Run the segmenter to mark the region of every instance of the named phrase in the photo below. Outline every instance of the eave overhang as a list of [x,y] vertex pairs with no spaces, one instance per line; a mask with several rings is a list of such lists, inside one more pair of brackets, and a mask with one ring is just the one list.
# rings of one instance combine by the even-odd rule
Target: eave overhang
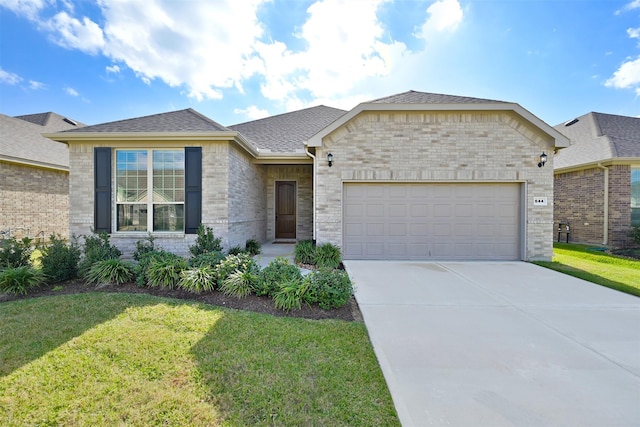
[[0,154],[0,161],[27,166],[45,169],[47,169],[65,172],[69,172],[69,167],[56,164],[31,160],[9,156]]
[[579,164],[564,167],[554,168],[554,175],[556,174],[567,173],[582,170],[595,168],[600,166],[609,167],[607,166],[619,165],[640,166],[640,158],[634,157],[628,158],[617,158],[595,161],[587,162]]
[[567,147],[571,144],[568,138],[546,123],[518,104],[512,103],[445,104],[406,104],[384,103],[362,103],[332,123],[310,138],[305,144],[309,147],[321,147],[323,138],[361,113],[367,111],[388,111],[393,112],[406,111],[503,111],[515,113],[553,139],[555,148],[562,148]]

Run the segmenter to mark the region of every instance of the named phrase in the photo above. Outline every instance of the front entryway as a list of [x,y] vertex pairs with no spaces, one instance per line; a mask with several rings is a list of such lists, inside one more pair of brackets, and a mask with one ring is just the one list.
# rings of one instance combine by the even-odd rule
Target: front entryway
[[276,224],[275,231],[275,239],[296,239],[296,181],[276,181],[276,188],[275,219]]

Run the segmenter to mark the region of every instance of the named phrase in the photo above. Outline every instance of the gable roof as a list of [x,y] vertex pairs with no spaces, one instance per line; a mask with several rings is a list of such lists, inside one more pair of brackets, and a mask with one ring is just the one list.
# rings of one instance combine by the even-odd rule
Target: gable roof
[[283,152],[292,153],[297,151],[304,150],[304,142],[313,135],[346,113],[344,110],[321,105],[313,107],[230,126],[229,128],[239,132],[259,148],[259,152]]
[[66,145],[51,140],[41,135],[47,132],[55,132],[84,126],[84,124],[71,120],[52,112],[42,113],[12,117],[0,113],[0,160],[29,165],[61,170],[68,170],[69,164],[68,149]]
[[555,147],[565,147],[569,145],[568,139],[555,129],[519,105],[515,103],[477,98],[412,91],[405,92],[360,104],[309,138],[306,143],[310,147],[322,147],[322,139],[359,114],[364,111],[512,111],[529,123],[549,136],[554,141]]
[[640,160],[640,118],[593,112],[591,112],[554,127],[571,139],[570,147],[560,150],[554,161],[555,170],[594,164],[601,162],[619,160],[617,161]]
[[190,108],[181,110],[116,121],[105,123],[67,131],[64,133],[161,133],[165,132],[176,133],[224,132],[230,131],[230,130],[205,116]]

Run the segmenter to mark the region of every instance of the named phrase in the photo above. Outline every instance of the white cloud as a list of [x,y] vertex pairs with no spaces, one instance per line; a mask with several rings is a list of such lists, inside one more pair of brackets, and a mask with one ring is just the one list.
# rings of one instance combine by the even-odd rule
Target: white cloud
[[106,67],[106,72],[108,73],[119,74],[121,71],[120,67],[118,65],[114,64],[114,65]]
[[614,73],[612,77],[605,82],[605,86],[610,87],[624,89],[635,89],[636,93],[640,93],[640,56],[635,59],[630,59],[623,63]]
[[435,34],[447,31],[455,31],[463,20],[463,11],[458,1],[459,0],[438,0],[432,4],[427,8],[428,18],[422,26],[421,37],[428,40]]
[[78,49],[87,53],[96,54],[105,46],[105,42],[102,30],[99,26],[88,18],[83,16],[82,20],[72,17],[66,12],[60,12],[47,22],[46,25],[54,34],[53,39],[56,43],[66,48],[73,49]]
[[233,110],[234,114],[240,114],[244,115],[250,119],[255,120],[267,117],[270,115],[267,110],[261,109],[256,106],[252,105],[245,109],[241,109],[237,108]]
[[0,83],[4,83],[10,85],[15,85],[19,83],[23,80],[20,76],[14,73],[8,72],[4,70],[0,67]]
[[616,16],[624,12],[635,9],[640,8],[640,0],[634,0],[629,3],[625,5],[622,9],[615,12]]
[[45,0],[0,0],[0,6],[5,7],[13,12],[18,15],[23,16],[31,20],[36,20],[38,15],[40,11],[46,7],[49,1]]
[[44,83],[32,80],[30,80],[29,83],[29,87],[31,90],[35,90],[46,89],[46,85]]
[[79,93],[73,88],[69,87],[65,87],[64,90],[67,94],[74,97],[78,97],[79,95]]
[[640,27],[638,28],[629,28],[627,29],[627,33],[630,38],[633,38],[640,39]]

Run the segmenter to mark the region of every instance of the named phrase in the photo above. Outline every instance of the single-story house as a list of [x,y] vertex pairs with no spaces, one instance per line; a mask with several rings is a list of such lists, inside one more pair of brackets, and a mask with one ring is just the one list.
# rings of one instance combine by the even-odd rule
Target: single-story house
[[401,259],[522,260],[551,258],[553,235],[553,155],[555,148],[568,146],[569,139],[516,103],[411,91],[363,103],[348,111],[320,106],[226,127],[190,109],[114,122],[46,135],[70,146],[70,230],[79,236],[93,229],[110,233],[112,241],[127,252],[133,250],[134,242],[152,233],[159,244],[172,251],[186,254],[200,223],[210,226],[226,247],[241,245],[249,238],[261,241],[314,239],[318,244],[328,242],[340,246],[346,259]]
[[554,166],[554,218],[557,224],[569,224],[571,241],[624,248],[629,242],[629,233],[631,226],[640,225],[640,118],[591,112],[554,127],[570,138],[571,146],[558,152]]
[[69,186],[68,182],[69,166],[68,145],[45,138],[41,134],[79,128],[85,125],[52,112],[47,112],[13,117],[0,114],[0,189],[0,232],[9,233],[17,238],[28,237],[48,238],[52,234],[59,234],[65,237],[69,237]]

